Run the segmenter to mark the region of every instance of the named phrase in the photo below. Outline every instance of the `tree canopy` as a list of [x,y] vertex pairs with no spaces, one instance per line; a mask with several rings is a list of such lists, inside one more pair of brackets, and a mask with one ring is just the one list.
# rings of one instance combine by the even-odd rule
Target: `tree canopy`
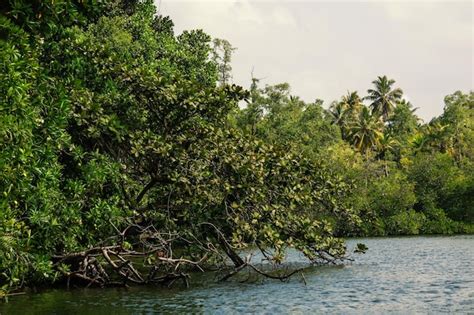
[[[238,86],[228,84],[229,54],[226,41],[214,41],[202,31],[187,31],[175,36],[171,20],[157,15],[152,1],[116,1],[104,3],[92,1],[65,1],[43,2],[12,1],[2,8],[1,24],[0,77],[0,193],[0,282],[2,293],[29,285],[62,281],[77,281],[89,285],[112,285],[119,281],[137,283],[168,283],[178,278],[187,279],[186,270],[228,265],[230,260],[237,270],[250,264],[238,254],[238,250],[253,246],[259,247],[271,263],[283,262],[286,248],[291,247],[301,251],[312,263],[335,262],[344,258],[346,249],[343,240],[335,235],[335,223],[341,220],[349,224],[357,222],[357,216],[339,199],[351,187],[299,152],[289,150],[280,143],[255,139],[231,124],[229,117],[239,110],[238,102],[256,96]],[[267,123],[276,125],[287,113],[295,112],[293,140],[299,128],[312,127],[304,142],[310,143],[319,130],[335,131],[328,122],[312,124],[325,115],[319,103],[307,105],[295,98],[286,106],[285,86],[266,91],[268,99],[259,97],[274,117]],[[146,273],[137,269],[130,261],[130,257],[140,258]],[[223,61],[213,49],[224,46]],[[320,141],[333,142],[332,134]],[[282,106],[273,106],[279,98]]]

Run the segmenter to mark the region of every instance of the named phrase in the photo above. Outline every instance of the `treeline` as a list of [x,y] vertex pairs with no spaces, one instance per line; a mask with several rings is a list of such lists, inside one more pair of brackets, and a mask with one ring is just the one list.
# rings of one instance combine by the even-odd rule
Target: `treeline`
[[[468,232],[473,219],[472,94],[457,93],[448,97],[444,115],[429,124],[421,126],[410,106],[391,90],[392,82],[380,77],[393,97],[386,103],[377,100],[378,86],[369,94],[373,103],[369,109],[353,92],[325,111],[320,100],[310,105],[291,95],[287,84],[261,88],[255,79],[249,91],[230,83],[230,44],[223,40],[214,41],[202,31],[189,31],[175,36],[171,19],[157,15],[152,1],[117,0],[104,2],[63,0],[47,1],[9,1],[0,6],[0,295],[32,285],[60,283],[100,286],[157,283],[168,283],[187,278],[187,269],[223,268],[233,262],[224,279],[247,267],[259,270],[236,252],[253,245],[271,262],[283,262],[286,247],[301,251],[313,263],[334,263],[346,257],[343,235],[363,235]],[[238,104],[245,101],[248,105],[242,109]]]
[[251,97],[246,107],[234,113],[231,119],[234,125],[250,136],[267,143],[286,146],[288,151],[300,152],[306,157],[321,164],[324,169],[351,186],[350,193],[344,196],[344,203],[351,205],[362,221],[355,231],[344,225],[337,225],[340,235],[395,235],[472,233],[474,220],[474,92],[466,94],[459,91],[445,97],[444,114],[424,124],[416,114],[416,108],[403,97],[403,91],[395,86],[395,81],[382,75],[372,82],[373,87],[363,97],[356,91],[350,92],[333,102],[328,110],[324,109],[322,100],[317,100],[313,103],[306,103],[296,96],[291,95],[289,84],[279,84],[262,88],[258,86],[258,79],[254,79],[250,89]]

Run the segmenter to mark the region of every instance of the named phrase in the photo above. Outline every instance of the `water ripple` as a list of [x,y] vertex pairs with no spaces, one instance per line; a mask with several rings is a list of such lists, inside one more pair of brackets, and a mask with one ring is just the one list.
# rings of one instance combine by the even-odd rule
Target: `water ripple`
[[[192,288],[167,290],[152,288],[113,289],[101,290],[48,291],[41,294],[12,298],[10,303],[0,305],[0,314],[174,314],[178,313],[227,314],[362,314],[453,313],[474,314],[474,236],[455,236],[451,237],[410,237],[353,239],[348,241],[349,247],[354,247],[356,243],[363,242],[370,248],[365,255],[357,256],[353,263],[344,267],[311,267],[305,274],[307,286],[297,277],[286,283],[271,281],[262,281],[242,284],[237,282],[217,283],[203,280],[213,278],[208,275],[196,276]],[[287,257],[294,263],[301,262],[301,256],[293,252]]]

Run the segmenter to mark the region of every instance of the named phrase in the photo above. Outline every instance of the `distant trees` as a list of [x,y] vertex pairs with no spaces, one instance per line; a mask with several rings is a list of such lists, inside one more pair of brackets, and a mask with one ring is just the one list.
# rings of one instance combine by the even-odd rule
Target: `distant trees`
[[285,83],[259,88],[255,80],[250,91],[251,96],[246,107],[236,112],[232,119],[238,127],[246,133],[260,139],[266,143],[275,145],[280,144],[286,147],[293,146],[297,151],[310,153],[315,152],[329,144],[337,141],[340,136],[337,126],[331,124],[331,118],[323,107],[321,99],[308,104],[296,96],[291,95],[289,84]]
[[381,115],[384,121],[388,120],[393,111],[397,103],[402,99],[403,91],[399,88],[391,88],[396,81],[392,79],[389,79],[385,76],[380,76],[372,82],[375,86],[374,89],[370,89],[367,91],[368,95],[364,98],[371,101],[370,106],[373,113]]
[[230,42],[224,39],[214,38],[212,44],[213,42],[212,59],[217,67],[218,75],[219,77],[218,81],[223,85],[231,83],[232,75],[232,68],[231,64],[232,58],[232,53],[237,49],[231,45]]
[[438,118],[440,123],[445,126],[444,140],[446,141],[446,151],[458,161],[461,162],[464,158],[468,158],[470,160],[474,158],[474,147],[470,144],[474,143],[474,93],[464,94],[459,91],[451,95],[446,96],[445,101],[446,106],[445,107],[442,116]]
[[362,107],[362,108],[357,116],[350,126],[349,133],[350,140],[356,149],[363,153],[367,153],[371,149],[377,146],[380,142],[381,137],[383,137],[382,128],[383,130],[383,123],[381,119],[376,115],[372,115],[370,109],[366,107]]
[[[391,89],[395,81],[384,76],[379,76],[377,80],[373,81],[375,88],[368,90],[368,96],[361,98],[356,91],[348,93],[342,97],[340,101],[333,102],[329,110],[332,123],[339,127],[343,139],[353,144],[356,149],[363,153],[367,153],[369,149],[379,148],[379,153],[385,154],[387,148],[394,149],[395,142],[399,142],[397,138],[398,137],[414,131],[417,126],[418,120],[413,114],[414,111],[410,103],[402,99],[402,89]],[[369,107],[363,104],[363,100],[371,100]]]
[[[302,152],[329,172],[335,174],[352,187],[350,193],[339,197],[344,204],[351,205],[363,220],[358,231],[341,223],[337,224],[338,231],[343,234],[362,233],[372,235],[434,233],[449,233],[472,231],[473,200],[470,196],[473,188],[473,146],[472,128],[474,102],[473,93],[465,94],[458,92],[446,97],[446,106],[443,115],[424,125],[416,114],[416,108],[402,96],[402,90],[394,87],[395,81],[381,75],[373,83],[375,88],[368,91],[369,96],[361,97],[356,91],[348,92],[326,110],[317,104],[304,104],[296,97],[290,95],[288,85],[278,85],[259,90],[255,81],[252,86],[253,96],[247,107],[237,112],[236,117],[240,127],[245,130],[250,123],[245,121],[246,114],[259,108],[259,114],[252,123],[259,131],[252,134],[265,142],[285,145],[290,149]],[[371,102],[367,105],[363,104],[365,99]],[[442,174],[450,174],[436,180]],[[313,111],[318,115],[308,115]]]
[[340,101],[332,103],[330,112],[331,118],[332,123],[338,125],[341,131],[341,135],[343,139],[348,140],[350,136],[351,130],[350,132],[351,126],[357,119],[363,107],[362,100],[356,91],[353,92],[349,92],[342,97]]
[[359,96],[357,91],[352,91],[354,92],[347,92],[347,94],[342,97],[340,102],[345,109],[350,118],[355,118],[360,112],[363,106],[362,100],[363,99]]

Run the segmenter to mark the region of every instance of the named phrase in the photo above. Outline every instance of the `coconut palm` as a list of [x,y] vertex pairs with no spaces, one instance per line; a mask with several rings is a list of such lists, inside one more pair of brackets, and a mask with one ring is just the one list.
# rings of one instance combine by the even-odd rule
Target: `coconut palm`
[[369,149],[372,148],[378,144],[382,136],[383,122],[378,115],[372,115],[372,114],[369,108],[363,106],[357,118],[353,123],[350,128],[350,138],[352,143],[356,149],[363,153],[367,153]]
[[344,103],[338,102],[333,102],[330,107],[329,111],[331,123],[335,125],[340,126],[339,127],[341,131],[341,135],[343,139],[346,139],[346,135],[349,122],[347,113],[348,114],[347,108]]
[[335,102],[331,105],[330,110],[331,117],[332,123],[337,125],[340,127],[342,136],[343,139],[347,139],[347,135],[349,134],[349,127],[357,117],[360,110],[363,105],[361,99],[356,91],[352,92],[348,92],[347,95],[342,96],[341,100],[339,102]]
[[345,107],[350,118],[351,119],[355,119],[359,113],[363,105],[362,100],[356,91],[352,92],[347,92],[347,95],[345,95],[341,98],[341,102],[344,107]]
[[428,138],[425,133],[424,133],[420,131],[414,134],[409,141],[410,146],[412,147],[415,152],[417,152],[421,151],[425,148]]
[[376,146],[377,154],[377,159],[382,160],[383,160],[384,172],[385,176],[388,176],[389,172],[389,169],[387,161],[387,153],[394,153],[399,144],[401,144],[388,133],[383,133],[379,139],[379,140]]
[[371,101],[370,107],[371,107],[373,113],[377,113],[382,116],[383,120],[386,121],[395,108],[395,104],[401,100],[403,93],[403,91],[399,88],[392,89],[392,86],[395,82],[395,80],[389,79],[385,76],[379,76],[378,79],[373,81],[375,89],[368,89],[368,96],[364,98]]
[[399,106],[403,106],[409,109],[413,115],[419,108],[417,107],[415,108],[412,103],[404,98],[403,98],[398,102],[397,107]]
[[421,151],[436,151],[438,150],[442,152],[446,151],[449,146],[445,138],[444,133],[447,127],[446,125],[442,125],[439,121],[432,121],[430,124],[423,126],[423,128],[410,139],[410,145],[416,152]]
[[447,125],[443,125],[440,121],[432,121],[426,127],[425,131],[427,138],[427,144],[433,148],[440,150],[442,152],[446,152],[449,147],[449,137],[446,137]]
[[377,157],[380,159],[386,158],[387,153],[395,152],[393,151],[401,144],[397,140],[393,138],[391,134],[387,133],[383,133],[379,139],[379,140],[376,146],[377,152]]
[[358,92],[356,91],[350,92],[348,91],[346,95],[345,95],[341,98],[341,102],[347,105],[348,109],[352,110],[359,109],[361,109],[360,108],[362,104],[362,100],[358,94]]

